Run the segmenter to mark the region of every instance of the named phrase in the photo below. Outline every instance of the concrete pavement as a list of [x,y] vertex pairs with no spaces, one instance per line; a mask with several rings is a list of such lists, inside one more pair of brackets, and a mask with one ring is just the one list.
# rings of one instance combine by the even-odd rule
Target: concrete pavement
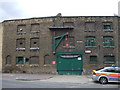
[[51,78],[44,80],[40,80],[42,81],[53,82],[57,82],[70,83],[78,83],[83,84],[88,83],[93,80],[91,79],[90,75],[89,77],[85,75],[57,75],[55,76],[52,78]]
[[3,73],[2,75],[2,79],[7,80],[14,80],[29,81],[33,81],[38,80],[36,81],[50,82],[63,82],[66,83],[64,82],[69,83],[79,83],[83,84],[87,83],[91,81],[91,76],[89,75],[90,76],[84,75],[59,75],[45,74],[7,74]]

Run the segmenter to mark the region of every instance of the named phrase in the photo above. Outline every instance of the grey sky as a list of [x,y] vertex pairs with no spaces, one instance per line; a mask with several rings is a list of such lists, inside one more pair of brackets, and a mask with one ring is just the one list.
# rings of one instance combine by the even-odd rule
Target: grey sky
[[118,1],[120,0],[0,0],[0,22],[4,20],[15,19],[25,18],[38,17],[54,16],[58,13],[62,13],[63,16],[113,16],[114,14],[118,14]]

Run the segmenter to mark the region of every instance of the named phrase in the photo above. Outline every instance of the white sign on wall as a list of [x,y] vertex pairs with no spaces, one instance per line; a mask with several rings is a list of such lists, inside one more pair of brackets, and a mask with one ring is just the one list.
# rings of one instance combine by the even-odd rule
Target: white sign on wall
[[91,50],[85,50],[85,53],[91,53]]

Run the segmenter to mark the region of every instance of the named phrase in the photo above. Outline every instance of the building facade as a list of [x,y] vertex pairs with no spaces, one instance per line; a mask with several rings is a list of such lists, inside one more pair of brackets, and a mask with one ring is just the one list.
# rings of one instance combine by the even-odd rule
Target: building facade
[[58,16],[53,16],[55,17],[50,17],[32,18],[28,19],[8,20],[4,21],[3,24],[4,29],[3,32],[3,56],[2,54],[3,60],[3,72],[11,72],[32,73],[48,73],[69,74],[91,74],[92,69],[96,69],[101,68],[105,66],[110,66],[113,64],[118,64],[119,60],[119,46],[118,42],[119,38],[118,20],[118,16],[76,16],[72,17]]
[[3,31],[3,27],[1,22],[0,25],[0,72],[2,72],[2,43]]

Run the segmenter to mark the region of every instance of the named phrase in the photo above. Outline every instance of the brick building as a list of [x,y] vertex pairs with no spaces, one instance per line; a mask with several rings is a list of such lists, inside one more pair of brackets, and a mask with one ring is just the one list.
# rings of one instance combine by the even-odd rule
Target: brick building
[[2,35],[3,31],[2,23],[0,23],[0,73],[2,70],[2,39],[3,33]]
[[33,73],[48,73],[69,74],[91,74],[91,70],[104,67],[105,66],[110,66],[113,64],[118,64],[119,58],[120,58],[119,53],[120,52],[119,48],[120,44],[118,44],[119,36],[120,36],[118,30],[118,16],[72,16],[74,17],[66,16],[53,16],[55,17],[50,17],[32,18],[28,19],[8,20],[4,21],[3,24],[4,29],[3,32],[3,72],[12,72]]

